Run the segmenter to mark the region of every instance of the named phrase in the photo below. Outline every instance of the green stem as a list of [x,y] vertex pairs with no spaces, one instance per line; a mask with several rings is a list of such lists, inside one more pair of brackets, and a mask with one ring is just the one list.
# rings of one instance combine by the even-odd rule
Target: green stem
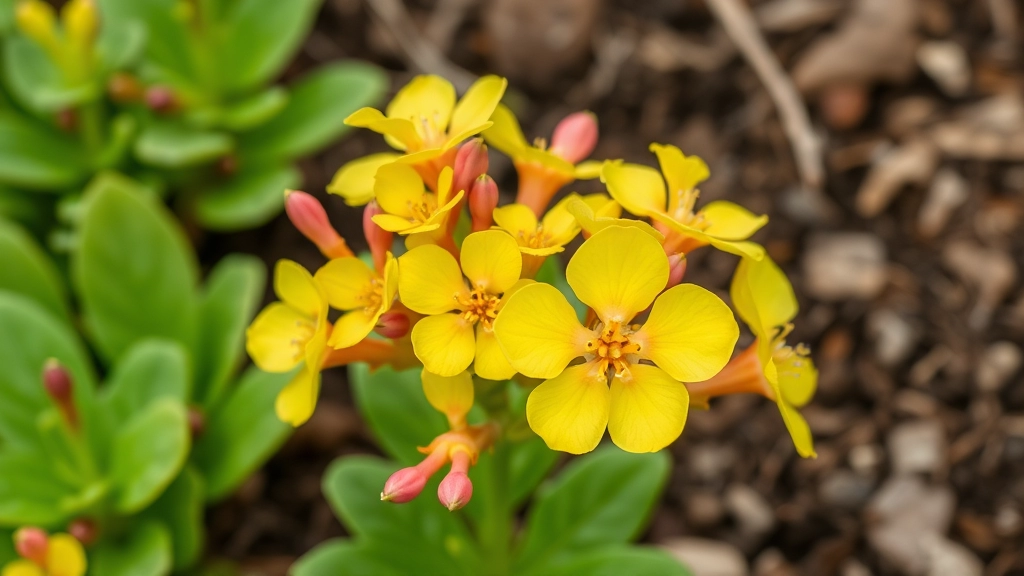
[[509,463],[509,447],[506,442],[500,441],[495,444],[492,456],[491,477],[489,481],[491,489],[487,491],[484,506],[484,520],[479,528],[479,536],[487,568],[495,576],[503,576],[510,573],[512,521],[513,522],[508,482],[510,470]]
[[104,114],[101,101],[95,101],[82,105],[78,110],[82,137],[86,147],[90,154],[94,156],[98,154],[102,149],[105,137],[104,130]]

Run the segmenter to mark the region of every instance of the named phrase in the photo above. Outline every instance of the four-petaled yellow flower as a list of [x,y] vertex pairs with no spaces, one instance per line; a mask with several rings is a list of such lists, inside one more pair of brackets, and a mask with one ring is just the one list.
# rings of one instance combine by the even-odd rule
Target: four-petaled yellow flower
[[[399,292],[402,303],[413,311],[428,315],[415,323],[411,334],[414,352],[429,372],[445,377],[457,376],[473,364],[475,373],[484,378],[498,380],[510,378],[515,373],[494,338],[493,322],[508,296],[523,284],[520,280],[522,261],[517,244],[511,236],[501,230],[487,230],[468,235],[461,249],[461,266],[449,252],[435,245],[425,245],[414,248],[399,258]],[[469,279],[468,286],[462,276]]]
[[391,163],[380,167],[377,173],[374,187],[377,201],[384,213],[373,216],[373,222],[386,231],[406,235],[436,231],[444,225],[452,210],[463,198],[465,191],[457,191],[453,196],[452,189],[453,170],[447,167],[442,170],[439,177],[436,194],[425,190],[423,181],[414,169],[403,163]]
[[[532,391],[526,407],[530,427],[553,449],[578,454],[595,449],[607,427],[614,442],[628,452],[650,452],[660,450],[681,435],[690,401],[683,382],[705,381],[727,364],[738,336],[738,327],[729,308],[713,293],[691,284],[681,284],[661,293],[669,278],[669,262],[658,240],[638,229],[612,226],[593,234],[569,261],[565,276],[576,295],[596,313],[596,325],[584,327],[563,295],[547,283],[526,285],[511,296],[493,325],[497,339],[513,368],[529,377],[548,379]],[[654,301],[648,320],[641,325],[631,322]],[[569,365],[581,357],[583,363]]]
[[257,367],[268,372],[287,372],[302,364],[301,370],[279,394],[275,406],[280,419],[296,427],[308,420],[315,408],[319,392],[321,367],[327,351],[328,329],[328,300],[324,289],[305,268],[290,260],[280,260],[275,268],[274,289],[281,301],[272,303],[259,314],[247,330],[247,350]]
[[612,226],[636,228],[651,236],[661,244],[664,240],[664,235],[646,222],[638,220],[621,218],[621,206],[614,200],[602,194],[592,194],[580,199],[571,199],[566,206],[567,211],[572,214],[579,224],[585,237],[589,237],[606,228]]
[[[87,565],[86,555],[81,543],[71,535],[64,533],[49,535],[37,528],[24,528],[17,531],[14,535],[15,546],[22,558],[7,564],[0,572],[0,576],[85,576]],[[32,532],[33,542],[18,541],[28,532]]]
[[416,77],[396,94],[384,113],[372,108],[362,108],[348,117],[345,122],[351,126],[364,127],[384,135],[389,145],[406,153],[398,161],[414,166],[429,184],[435,182],[440,171],[444,166],[452,166],[457,145],[491,126],[490,118],[505,92],[508,80],[495,76],[485,76],[476,81],[456,104],[456,91],[450,82],[436,75],[422,75]]
[[569,203],[575,201],[584,201],[576,193],[568,195],[548,211],[540,221],[530,208],[521,204],[510,204],[493,210],[493,220],[497,227],[511,234],[515,239],[523,256],[523,277],[532,278],[548,256],[564,251],[564,247],[580,232],[580,226],[573,215],[566,208]]
[[345,312],[334,324],[327,345],[336,349],[347,348],[357,344],[369,335],[382,315],[390,309],[397,293],[398,279],[398,261],[387,252],[383,273],[377,273],[359,258],[351,257],[333,259],[317,271],[314,278],[322,288],[331,307]]
[[651,167],[624,163],[620,160],[605,162],[601,170],[601,177],[612,197],[631,213],[651,218],[666,236],[665,249],[667,253],[685,253],[709,244],[721,250],[742,256],[759,259],[764,255],[764,248],[747,240],[767,222],[767,216],[757,216],[736,204],[725,201],[713,201],[699,211],[693,211],[700,192],[695,187],[710,175],[706,164],[697,156],[686,157],[676,146],[652,144],[650,148],[658,157],[661,173]]

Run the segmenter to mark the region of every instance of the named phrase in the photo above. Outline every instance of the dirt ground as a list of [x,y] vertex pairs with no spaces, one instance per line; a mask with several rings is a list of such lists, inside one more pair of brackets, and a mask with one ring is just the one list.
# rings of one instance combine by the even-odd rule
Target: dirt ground
[[[736,397],[716,401],[710,411],[692,413],[683,436],[673,447],[675,470],[645,541],[665,545],[693,564],[699,576],[869,575],[990,576],[1024,575],[1024,297],[1019,270],[1024,262],[1024,61],[1021,4],[1012,0],[776,0],[749,2],[769,47],[806,102],[824,176],[819,190],[799,168],[770,94],[708,7],[718,0],[439,0],[435,1],[327,0],[314,31],[288,76],[337,58],[365,58],[391,70],[393,90],[403,85],[417,68],[445,74],[456,81],[492,71],[506,76],[527,137],[548,135],[560,116],[589,108],[599,116],[602,139],[593,157],[653,163],[649,142],[668,142],[706,158],[713,176],[703,187],[703,201],[726,198],[770,215],[770,224],[755,237],[790,274],[802,306],[791,341],[809,343],[821,371],[819,392],[805,413],[817,440],[817,460],[798,459],[774,405],[760,398]],[[211,555],[242,561],[254,574],[279,575],[297,557],[324,539],[345,533],[320,495],[320,477],[328,462],[339,455],[376,450],[352,403],[343,370],[324,374],[325,398],[312,421],[238,494],[209,513]],[[269,264],[284,256],[316,268],[323,260],[281,217],[258,231],[205,238],[200,251],[207,265],[232,250],[256,254]],[[362,245],[358,212],[323,192],[331,175],[344,161],[386,148],[379,136],[358,132],[305,164],[306,190],[320,196],[351,245]],[[691,257],[687,278],[725,294],[736,257],[706,249]],[[507,198],[514,193],[515,171],[494,156],[491,170]]]

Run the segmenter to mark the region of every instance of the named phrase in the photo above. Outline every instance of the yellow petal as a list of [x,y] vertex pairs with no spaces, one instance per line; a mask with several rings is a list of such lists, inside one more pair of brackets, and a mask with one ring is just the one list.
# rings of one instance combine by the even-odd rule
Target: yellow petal
[[435,245],[424,245],[412,249],[399,258],[399,277],[398,281],[400,300],[410,309],[423,314],[440,314],[456,309],[458,305],[458,299],[468,297],[469,293],[462,276],[462,272],[451,253]]
[[605,194],[597,193],[584,196],[581,198],[587,206],[591,209],[595,217],[600,218],[604,217],[611,218],[620,218],[622,209],[620,204]]
[[578,180],[585,180],[596,179],[600,177],[603,162],[595,160],[586,160],[576,165],[575,170],[575,178]]
[[371,108],[362,108],[346,118],[345,123],[351,126],[367,128],[384,136],[389,145],[399,150],[416,149],[422,146],[422,140],[417,131],[414,123],[407,119],[387,118],[378,110]]
[[518,245],[513,237],[502,230],[486,230],[473,233],[466,237],[461,250],[461,261],[463,273],[470,281],[473,287],[495,295],[503,293],[519,280],[522,268],[522,259]]
[[469,372],[463,372],[451,377],[442,377],[423,369],[421,376],[424,393],[431,406],[448,417],[451,424],[462,421],[473,406],[474,398],[473,380]]
[[375,176],[374,192],[378,203],[385,212],[408,219],[413,216],[412,207],[422,204],[425,193],[423,181],[414,168],[406,163],[395,162],[380,166]]
[[86,571],[86,556],[82,544],[75,538],[67,534],[56,534],[50,537],[47,553],[47,568],[50,576],[83,576]]
[[468,369],[474,358],[476,349],[473,326],[458,314],[450,313],[424,317],[413,326],[411,337],[415,354],[423,364],[425,369],[440,376],[452,377]]
[[623,377],[613,377],[610,392],[610,411],[608,427],[613,442],[625,451],[637,453],[655,452],[667,446],[680,436],[686,421],[689,403],[689,396],[684,385],[659,368],[635,363]]
[[731,311],[717,296],[705,289],[692,284],[681,284],[666,291],[655,301],[648,320],[632,338],[641,345],[641,357],[651,360],[674,378],[682,382],[695,382],[707,380],[719,372],[729,361],[739,334],[738,327]]
[[390,309],[398,293],[399,279],[399,269],[398,260],[393,256],[391,252],[387,252],[386,255],[382,280],[383,284],[383,301],[381,311],[386,312]]
[[580,324],[572,307],[558,290],[549,284],[531,283],[517,290],[505,303],[494,323],[494,331],[503,352],[515,370],[531,378],[552,378],[562,372],[571,360],[583,355],[588,340],[593,334]]
[[372,285],[376,275],[370,267],[357,257],[346,257],[331,260],[317,271],[314,278],[320,285],[324,291],[330,306],[339,310],[352,310],[358,308],[363,309],[367,304],[367,295],[372,292]]
[[687,191],[695,188],[697,184],[705,180],[710,176],[710,172],[705,162],[697,156],[685,156],[678,147],[670,145],[651,144],[649,149],[657,155],[660,166],[671,191]]
[[519,124],[512,111],[504,105],[498,104],[491,116],[492,126],[485,130],[482,134],[487,144],[514,159],[529,145],[523,134]]
[[580,300],[592,308],[604,322],[613,321],[627,322],[648,306],[666,285],[669,273],[668,260],[660,244],[649,235],[635,228],[612,226],[600,231],[584,242],[568,264],[566,271],[566,279]]
[[0,576],[47,576],[39,566],[28,560],[19,559],[7,564],[0,573]]
[[789,405],[799,408],[807,404],[815,394],[818,376],[818,372],[811,358],[793,353],[791,356],[782,361],[775,360],[778,385],[784,401]]
[[315,326],[312,321],[285,304],[276,302],[267,306],[254,320],[246,331],[246,350],[257,366],[264,371],[277,373],[286,372],[294,368],[303,358],[305,344],[314,332]]
[[495,209],[493,212],[493,219],[496,225],[515,236],[521,233],[528,235],[533,233],[537,230],[538,222],[535,213],[528,207],[521,204],[510,204]]
[[530,426],[545,442],[549,448],[574,454],[581,454],[593,450],[599,443],[609,420],[609,391],[604,375],[595,370],[591,363],[567,368],[557,376],[544,382],[532,391],[527,402],[527,416]]
[[516,372],[502,351],[492,330],[482,324],[478,324],[476,331],[476,351],[474,365],[474,373],[483,378],[493,380],[509,380]]
[[580,225],[576,218],[567,208],[570,203],[583,201],[578,194],[570,193],[546,212],[541,223],[544,235],[548,238],[545,242],[545,246],[563,246],[572,240],[580,231]]
[[639,216],[646,216],[656,213],[661,213],[665,211],[667,194],[664,182],[660,173],[656,170],[647,166],[623,163],[622,161],[607,161],[602,165],[601,179],[606,184],[609,194],[628,211]]
[[748,241],[739,241],[725,240],[711,236],[702,231],[679,222],[664,213],[652,213],[651,218],[670,227],[675,232],[698,241],[702,245],[711,245],[720,250],[746,258],[760,260],[764,255],[764,248],[756,243]]
[[449,141],[452,145],[457,144],[468,137],[480,132],[489,121],[504,93],[507,86],[507,80],[498,76],[490,75],[480,78],[468,89],[456,106],[451,119],[451,125],[447,133],[451,135]]
[[[664,235],[649,224],[640,220],[626,219],[616,217],[603,217],[595,213],[591,202],[585,201],[572,201],[567,206],[567,210],[576,218],[582,229],[592,236],[598,232],[611,226],[636,228],[652,237],[660,244],[664,241]],[[618,203],[611,201],[610,205],[606,204],[601,206],[602,211],[613,212],[610,207],[619,207]]]
[[319,286],[314,280],[312,275],[302,266],[290,260],[284,259],[278,261],[276,265],[274,282],[275,292],[283,302],[310,318],[317,318],[326,307],[326,299]]
[[746,258],[742,259],[735,272],[730,289],[730,295],[738,314],[758,337],[770,341],[774,335],[775,329],[788,323],[796,316],[798,309],[797,301],[791,285],[783,272],[766,254],[761,261],[756,261]]
[[362,309],[357,309],[342,315],[334,324],[328,345],[336,349],[348,348],[360,342],[370,334],[376,325],[381,314],[379,310],[369,313]]
[[[806,458],[816,458],[817,456],[813,446],[813,438],[809,427],[806,421],[797,409],[789,405],[783,400],[779,399],[777,404],[787,429],[789,431],[795,447],[800,456]],[[781,396],[777,394],[777,397],[781,398]]]
[[327,188],[328,192],[342,197],[348,206],[362,206],[374,199],[374,186],[376,173],[381,166],[395,162],[401,155],[393,153],[379,153],[363,157],[345,164],[336,173]]
[[769,218],[765,215],[757,216],[748,210],[731,202],[723,201],[716,201],[708,204],[700,212],[709,224],[704,232],[710,236],[726,240],[745,240],[749,238],[767,223]]
[[414,78],[397,93],[386,109],[387,118],[397,118],[409,120],[417,124],[424,121],[434,125],[438,131],[442,133],[446,130],[454,108],[456,99],[455,90],[451,83],[442,77],[434,75],[419,75]]
[[278,418],[284,422],[296,427],[306,422],[313,413],[318,399],[320,384],[320,371],[312,369],[308,365],[304,365],[297,375],[291,380],[279,394],[275,403],[275,407]]

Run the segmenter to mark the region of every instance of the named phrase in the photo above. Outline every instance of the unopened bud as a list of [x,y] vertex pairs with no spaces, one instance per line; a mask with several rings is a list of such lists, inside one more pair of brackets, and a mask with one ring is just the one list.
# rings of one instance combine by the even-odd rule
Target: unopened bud
[[315,244],[326,257],[331,259],[352,256],[352,252],[338,233],[330,223],[325,209],[317,199],[305,192],[288,190],[285,194],[285,209],[290,220],[297,229],[308,239]]
[[438,488],[438,499],[450,511],[458,510],[468,504],[472,497],[473,491],[473,485],[467,474],[469,463],[469,454],[463,451],[457,451],[452,457],[452,466],[450,471],[444,478]]
[[68,527],[68,533],[80,542],[85,546],[89,546],[97,541],[99,533],[99,528],[93,520],[85,518],[80,518],[71,522]]
[[51,358],[45,362],[42,376],[44,388],[62,414],[69,427],[73,430],[78,430],[78,417],[73,395],[73,381],[69,372],[58,360]]
[[568,161],[575,164],[588,157],[595,148],[598,137],[598,126],[596,116],[589,112],[578,112],[569,115],[559,122],[553,133],[550,151]]
[[455,160],[454,167],[453,186],[452,190],[455,194],[460,191],[469,192],[475,180],[487,173],[489,166],[487,147],[480,138],[475,138],[468,141],[459,147]]
[[391,310],[381,315],[374,330],[378,334],[386,338],[396,339],[404,337],[409,332],[410,326],[410,318],[404,313],[397,310]]
[[395,503],[405,503],[412,500],[422,492],[429,477],[430,476],[417,466],[404,468],[392,474],[386,482],[380,500]]
[[37,0],[24,0],[17,6],[16,15],[16,22],[19,29],[27,36],[31,38],[42,46],[53,55],[60,49],[56,31],[56,17],[54,9],[48,3]]
[[499,196],[497,185],[489,175],[484,174],[475,180],[469,194],[469,208],[472,219],[472,231],[476,232],[489,229],[493,223],[493,213],[498,204]]
[[195,439],[202,435],[205,431],[206,427],[206,418],[202,411],[197,407],[193,406],[189,406],[187,411],[188,421],[191,437]]
[[669,277],[666,288],[671,288],[681,283],[686,271],[687,265],[686,255],[682,253],[673,254],[668,257],[669,265]]
[[135,102],[141,99],[144,93],[143,87],[133,75],[126,73],[120,72],[114,74],[107,83],[107,91],[112,100],[119,103]]
[[76,128],[78,124],[78,118],[75,110],[71,108],[65,108],[58,111],[56,115],[56,122],[58,127],[65,132],[73,132]]
[[64,5],[62,12],[62,20],[67,38],[79,47],[88,47],[94,42],[99,26],[99,20],[94,0],[71,0]]
[[40,566],[46,566],[48,547],[48,535],[44,530],[34,527],[25,527],[16,531],[13,538],[16,551],[20,556],[35,563]]
[[238,171],[239,164],[239,160],[237,156],[233,154],[229,154],[220,158],[220,159],[217,163],[217,169],[220,174],[226,176],[230,176],[234,174]]
[[371,200],[364,208],[363,217],[363,226],[364,234],[371,252],[375,267],[379,272],[383,272],[386,262],[386,255],[392,246],[393,238],[393,233],[386,231],[373,221],[374,216],[385,213],[375,200]]
[[145,95],[146,105],[152,110],[159,113],[166,113],[174,111],[178,105],[178,101],[173,91],[169,88],[165,86],[152,86],[146,90]]

